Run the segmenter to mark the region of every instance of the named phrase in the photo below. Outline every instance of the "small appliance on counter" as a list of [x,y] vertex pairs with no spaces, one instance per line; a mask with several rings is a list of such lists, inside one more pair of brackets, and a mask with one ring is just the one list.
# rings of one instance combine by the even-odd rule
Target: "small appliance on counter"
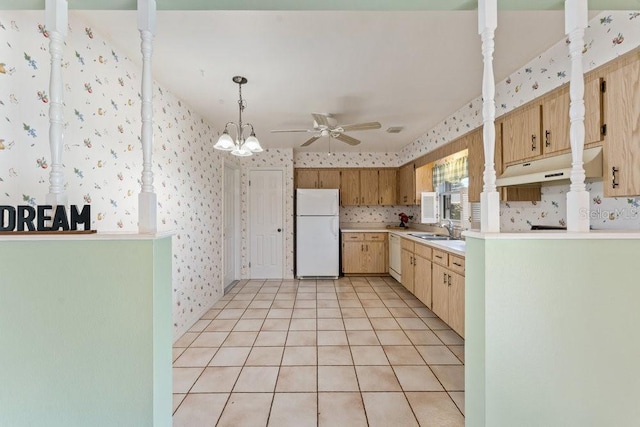
[[296,194],[296,276],[300,278],[323,277],[336,279],[339,275],[339,189],[297,189]]
[[552,230],[567,230],[567,228],[563,226],[545,225],[540,225],[532,224],[531,227],[531,231]]

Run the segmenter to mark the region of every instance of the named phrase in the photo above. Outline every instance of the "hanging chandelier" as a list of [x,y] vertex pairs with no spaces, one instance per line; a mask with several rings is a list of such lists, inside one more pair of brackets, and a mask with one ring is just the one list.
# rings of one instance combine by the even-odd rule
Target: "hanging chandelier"
[[[241,87],[248,81],[244,76],[234,76],[233,81],[239,85],[239,98],[238,102],[239,110],[239,119],[238,123],[230,122],[226,124],[223,132],[214,146],[215,149],[226,151],[231,151],[231,154],[237,156],[250,156],[254,153],[262,152],[263,150],[255,134],[253,127],[250,123],[243,124],[242,119],[242,113],[246,105],[242,97]],[[229,134],[229,126],[235,127],[236,133],[236,137],[235,142]],[[251,130],[251,135],[245,140],[243,133],[248,126]]]

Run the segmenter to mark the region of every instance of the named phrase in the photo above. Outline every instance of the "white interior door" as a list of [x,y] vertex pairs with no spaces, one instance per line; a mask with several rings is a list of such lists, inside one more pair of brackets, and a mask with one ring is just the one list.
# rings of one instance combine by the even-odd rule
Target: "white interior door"
[[227,164],[224,165],[224,175],[223,228],[223,235],[224,247],[223,251],[224,257],[223,285],[226,288],[235,281],[239,279],[239,247],[238,243],[239,239],[239,226],[238,222],[239,202],[239,183],[238,170]]
[[250,177],[249,196],[250,204],[249,208],[250,222],[250,272],[251,278],[263,278],[267,279],[274,278],[283,278],[283,251],[284,231],[283,227],[284,183],[282,170],[250,170]]

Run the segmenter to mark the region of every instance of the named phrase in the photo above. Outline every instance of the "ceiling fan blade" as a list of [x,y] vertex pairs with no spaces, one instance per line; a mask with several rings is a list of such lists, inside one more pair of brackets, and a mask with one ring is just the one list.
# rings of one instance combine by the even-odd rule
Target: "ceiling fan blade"
[[320,138],[320,136],[313,136],[300,146],[303,147],[307,146],[309,145],[316,141],[316,140]]
[[318,113],[312,113],[312,115],[314,119],[319,126],[323,126],[328,127],[330,126],[328,119],[328,116]]
[[342,131],[352,131],[369,130],[380,129],[382,125],[378,122],[369,122],[367,123],[352,124],[340,126],[338,126],[344,130]]
[[272,130],[269,132],[273,133],[290,132],[314,132],[314,130],[302,129],[290,129],[286,130]]
[[334,138],[353,146],[360,144],[361,141],[359,140],[344,134],[341,133],[337,135]]

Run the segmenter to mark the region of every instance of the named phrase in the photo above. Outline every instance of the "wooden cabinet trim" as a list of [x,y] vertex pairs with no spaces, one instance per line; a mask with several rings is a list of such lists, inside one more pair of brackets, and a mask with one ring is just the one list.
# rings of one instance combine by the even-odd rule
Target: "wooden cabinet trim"
[[346,232],[342,232],[342,237],[343,241],[364,241],[364,234],[362,233]]
[[405,250],[407,250],[413,253],[414,251],[415,244],[412,240],[404,238],[402,238],[401,241],[401,248]]
[[432,258],[433,262],[437,264],[441,265],[444,267],[448,267],[449,263],[448,265],[449,256],[448,252],[436,249],[433,249]]
[[425,245],[417,243],[416,242],[414,249],[414,253],[418,256],[420,256],[426,259],[431,260],[432,258],[432,251],[433,251],[432,247]]
[[387,239],[388,233],[384,232],[365,232],[364,235],[364,240],[367,241],[386,241]]

